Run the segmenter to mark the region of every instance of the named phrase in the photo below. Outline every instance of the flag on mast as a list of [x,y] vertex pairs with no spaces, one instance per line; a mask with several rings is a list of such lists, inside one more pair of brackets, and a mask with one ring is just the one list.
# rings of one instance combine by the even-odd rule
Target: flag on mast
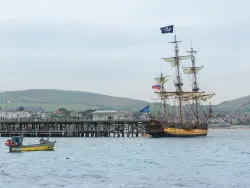
[[161,27],[160,30],[161,28],[161,32],[162,34],[169,33],[173,33],[174,27],[174,25],[168,25],[170,26]]
[[140,110],[140,112],[150,112],[150,106],[148,104],[147,106]]
[[161,89],[161,85],[159,84],[155,85],[154,86],[153,84],[152,89],[160,90]]

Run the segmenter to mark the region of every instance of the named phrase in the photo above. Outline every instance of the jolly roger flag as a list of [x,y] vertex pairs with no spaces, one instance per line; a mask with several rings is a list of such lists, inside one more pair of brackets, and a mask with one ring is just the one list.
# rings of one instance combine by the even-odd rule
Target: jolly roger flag
[[161,27],[160,30],[161,28],[161,32],[162,34],[169,33],[173,33],[174,25],[168,25],[170,26]]

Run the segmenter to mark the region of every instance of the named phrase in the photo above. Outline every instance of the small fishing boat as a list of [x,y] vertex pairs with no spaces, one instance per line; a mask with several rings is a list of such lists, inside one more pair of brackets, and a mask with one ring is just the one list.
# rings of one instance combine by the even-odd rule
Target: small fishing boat
[[13,136],[13,137],[5,142],[5,145],[8,146],[9,146],[10,152],[14,152],[31,151],[41,151],[54,150],[54,146],[56,142],[57,141],[49,141],[49,139],[45,140],[42,138],[38,141],[41,143],[37,144],[25,145],[22,144],[23,140],[23,136]]

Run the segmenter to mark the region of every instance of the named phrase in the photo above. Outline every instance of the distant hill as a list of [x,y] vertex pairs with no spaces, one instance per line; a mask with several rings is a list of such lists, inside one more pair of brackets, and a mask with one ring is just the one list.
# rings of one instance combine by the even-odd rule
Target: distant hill
[[213,107],[215,111],[222,112],[227,112],[225,113],[234,112],[250,112],[250,96],[246,96],[246,97],[239,98],[234,100],[226,101],[223,102]]
[[[104,109],[127,110],[137,112],[144,107],[149,104],[149,102],[138,100],[126,98],[109,96],[107,95],[78,91],[57,90],[53,89],[30,89],[32,90],[10,91],[4,92],[0,92],[0,107],[5,108],[6,104],[6,96],[10,102],[7,106],[8,108],[15,109],[21,106],[28,110],[37,110],[54,111],[60,108],[65,108],[69,110],[78,111],[83,111],[89,109]],[[225,101],[219,104],[212,107],[215,112],[225,113],[238,112],[250,112],[250,96],[244,97],[229,101]],[[152,112],[158,109],[152,106],[154,104],[151,104]]]
[[54,111],[60,108],[65,108],[69,110],[80,111],[91,109],[108,109],[125,110],[138,111],[145,106],[149,104],[148,102],[144,101],[126,98],[109,96],[106,95],[87,92],[75,91],[58,90],[50,89],[33,89],[29,90],[15,91],[0,92],[0,104],[2,108],[5,108],[6,102],[6,96],[10,102],[7,106],[9,108],[16,108],[22,106],[29,109],[34,108],[38,109],[41,108],[46,111]]

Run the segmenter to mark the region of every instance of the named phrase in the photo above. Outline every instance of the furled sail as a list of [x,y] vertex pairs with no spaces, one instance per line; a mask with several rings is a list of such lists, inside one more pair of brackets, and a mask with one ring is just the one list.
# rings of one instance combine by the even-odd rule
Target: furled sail
[[172,66],[173,67],[175,67],[177,65],[177,61],[176,58],[179,58],[179,62],[183,60],[186,60],[190,58],[192,56],[189,55],[187,56],[182,56],[174,57],[166,58],[162,58],[165,62],[169,62]]
[[204,66],[199,66],[201,67],[181,67],[183,68],[183,72],[186,74],[198,73],[203,67]]
[[166,77],[161,77],[155,78],[157,84],[163,84],[167,82],[168,80],[168,76],[164,76]]
[[163,97],[167,98],[170,97],[181,95],[181,97],[189,97],[194,96],[192,97],[198,96],[202,93],[194,92],[180,92],[182,93],[176,92],[156,92],[159,97]]
[[197,99],[202,101],[205,102],[209,99],[213,97],[215,94],[215,93],[206,94],[202,93],[204,94],[200,93],[202,94],[195,96],[185,96],[181,99],[186,100],[192,100]]
[[176,92],[156,92],[159,97],[168,98],[175,97],[179,95],[180,95],[183,100],[188,100],[199,99],[203,101],[205,101],[209,99],[214,95],[216,94],[214,93],[210,94],[206,94],[203,92],[180,92],[182,93]]
[[177,95],[176,92],[154,92],[157,93],[158,96],[162,98],[162,97],[165,98],[172,97]]
[[206,101],[211,98],[216,94],[214,93],[210,94],[204,95],[199,99],[205,102]]

